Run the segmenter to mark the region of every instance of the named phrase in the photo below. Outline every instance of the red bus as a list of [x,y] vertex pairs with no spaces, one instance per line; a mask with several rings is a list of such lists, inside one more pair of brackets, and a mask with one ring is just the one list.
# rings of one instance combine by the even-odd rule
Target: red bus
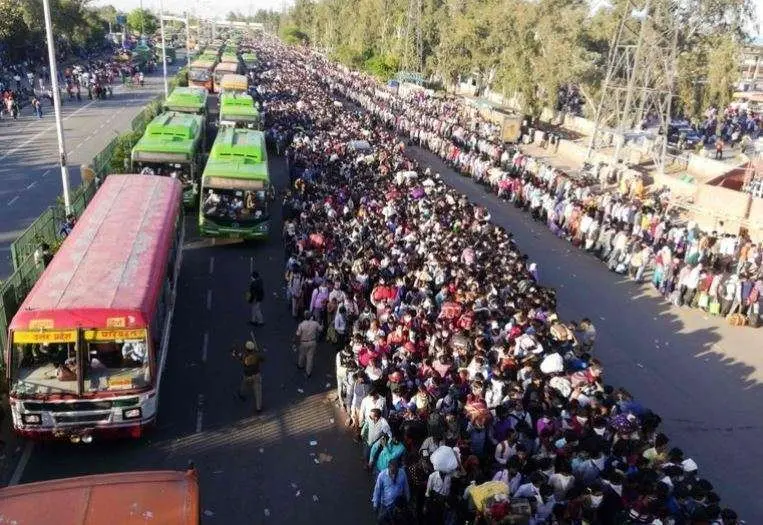
[[137,437],[156,419],[161,379],[167,353],[184,233],[181,182],[172,178],[146,175],[112,175],[107,178],[10,323],[6,358],[13,426],[17,433],[32,438],[65,438],[77,442],[91,442],[94,435],[121,435]]
[[18,485],[0,489],[0,519],[0,523],[26,523],[40,525],[132,525],[138,523],[154,523],[164,525],[200,525],[198,476],[195,468],[185,472],[166,471],[128,472],[85,476]]

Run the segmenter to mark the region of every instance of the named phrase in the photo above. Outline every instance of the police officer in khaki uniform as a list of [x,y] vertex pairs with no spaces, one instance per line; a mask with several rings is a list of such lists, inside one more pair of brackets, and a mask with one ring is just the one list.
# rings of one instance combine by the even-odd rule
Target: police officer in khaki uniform
[[308,310],[304,312],[304,319],[298,326],[296,331],[294,340],[298,348],[298,368],[305,370],[306,377],[310,377],[312,372],[315,352],[316,351],[318,338],[322,329],[321,325],[312,318],[312,313]]
[[239,389],[238,396],[243,402],[245,399],[245,392],[250,391],[254,394],[255,408],[258,413],[262,411],[262,383],[261,368],[265,358],[263,353],[255,341],[251,340],[246,342],[243,352],[237,349],[233,349],[233,356],[242,362],[243,370],[243,378]]

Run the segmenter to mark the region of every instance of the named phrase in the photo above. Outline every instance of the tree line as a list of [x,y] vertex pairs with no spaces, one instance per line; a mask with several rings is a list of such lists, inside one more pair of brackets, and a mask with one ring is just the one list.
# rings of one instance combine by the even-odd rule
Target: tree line
[[[555,107],[560,88],[574,84],[585,101],[584,107],[588,117],[594,111],[604,77],[611,42],[624,13],[631,9],[626,0],[612,0],[605,6],[592,11],[589,0],[295,0],[292,6],[278,21],[280,36],[288,42],[311,45],[350,67],[363,69],[383,79],[392,78],[400,69],[415,70],[447,87],[464,78],[474,79],[478,88],[485,87],[520,100],[525,111],[536,114],[544,107]],[[670,2],[678,26],[674,112],[689,118],[698,118],[711,105],[722,107],[729,103],[738,77],[738,59],[748,36],[745,32],[754,15],[753,0],[651,0],[653,5]]]
[[[83,55],[103,47],[105,43],[105,38],[110,28],[114,31],[121,31],[125,28],[119,22],[126,21],[126,30],[136,34],[142,33],[148,35],[154,34],[159,27],[158,17],[147,9],[134,9],[128,13],[122,12],[110,5],[95,7],[89,5],[89,0],[50,0],[51,18],[56,42],[56,49],[60,59],[74,55]],[[47,61],[46,41],[42,0],[0,0],[0,62],[14,64],[24,61]]]

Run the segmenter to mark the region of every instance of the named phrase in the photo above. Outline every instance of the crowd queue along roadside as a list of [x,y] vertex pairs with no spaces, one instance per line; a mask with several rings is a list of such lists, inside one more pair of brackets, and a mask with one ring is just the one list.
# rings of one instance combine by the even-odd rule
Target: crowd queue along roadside
[[[350,111],[334,101],[337,93],[361,100],[368,80],[339,68],[308,50],[287,47],[265,36],[250,45],[261,59],[250,69],[245,92],[225,88],[227,65],[211,89],[248,97],[263,113],[253,130],[247,120],[220,120],[207,156],[205,110],[176,107],[153,118],[129,157],[141,173],[107,177],[11,322],[6,355],[14,429],[31,439],[50,436],[87,444],[98,434],[140,436],[155,420],[173,313],[184,238],[183,209],[198,207],[198,231],[208,237],[249,240],[272,234],[268,207],[274,196],[267,166],[267,143],[289,159],[290,188],[284,196],[283,242],[288,257],[286,287],[294,316],[303,318],[294,338],[307,375],[318,337],[336,347],[337,399],[363,447],[362,460],[375,477],[371,503],[380,520],[494,523],[509,516],[530,524],[571,517],[596,523],[656,523],[666,519],[738,521],[734,510],[723,507],[711,483],[699,475],[698,465],[658,430],[662,419],[623,390],[604,384],[602,364],[594,356],[596,330],[588,318],[574,324],[559,319],[555,291],[539,283],[537,270],[505,230],[491,223],[488,211],[455,192],[407,155],[394,126],[377,111]],[[136,242],[165,272],[130,272]],[[126,227],[109,212],[116,205],[135,214]],[[102,312],[83,329],[74,321],[93,311]],[[50,303],[51,297],[85,289],[90,293]],[[112,233],[119,231],[127,240],[115,248]],[[98,264],[103,251],[113,259],[109,265]],[[58,284],[62,275],[68,280],[63,293]],[[146,239],[141,224],[151,225]],[[245,68],[240,59],[233,75]]]

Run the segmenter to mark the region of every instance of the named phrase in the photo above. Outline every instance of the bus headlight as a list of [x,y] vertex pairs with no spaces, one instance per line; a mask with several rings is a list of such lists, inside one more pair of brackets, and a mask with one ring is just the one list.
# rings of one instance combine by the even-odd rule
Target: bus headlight
[[24,424],[33,425],[40,425],[41,423],[41,415],[39,414],[23,414],[22,416],[22,420]]
[[141,418],[142,414],[141,408],[132,408],[130,409],[123,410],[122,415],[125,420]]

